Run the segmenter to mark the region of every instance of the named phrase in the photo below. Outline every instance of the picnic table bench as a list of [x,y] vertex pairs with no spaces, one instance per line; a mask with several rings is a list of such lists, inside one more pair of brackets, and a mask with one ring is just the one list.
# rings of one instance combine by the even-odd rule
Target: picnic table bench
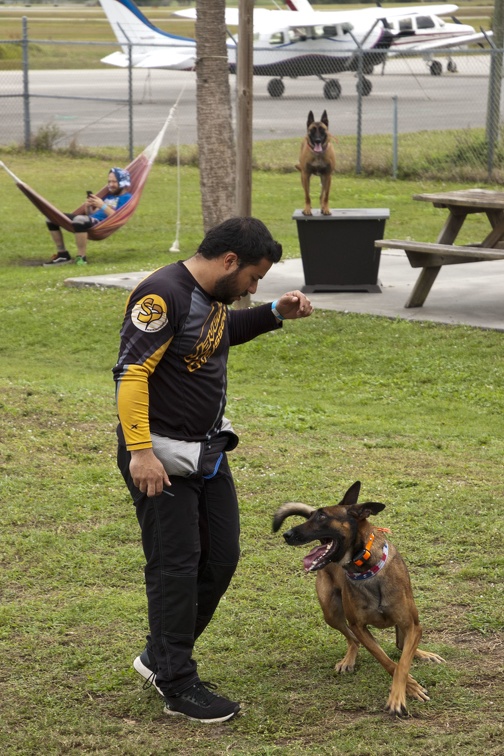
[[[423,268],[405,305],[406,308],[421,307],[424,303],[441,268],[446,265],[504,259],[504,192],[476,189],[457,191],[415,195],[412,199],[432,202],[435,207],[448,208],[449,215],[439,235],[436,243],[420,242],[412,240],[384,239],[375,242],[375,247],[404,250],[412,268]],[[472,213],[485,213],[492,228],[481,244],[455,245],[455,240],[467,216]]]

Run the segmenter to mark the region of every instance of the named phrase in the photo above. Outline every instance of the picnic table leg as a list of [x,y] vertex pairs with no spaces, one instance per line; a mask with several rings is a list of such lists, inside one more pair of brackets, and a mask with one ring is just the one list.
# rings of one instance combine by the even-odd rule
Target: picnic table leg
[[[406,303],[404,308],[422,307],[433,285],[442,266],[423,267],[411,293]],[[450,211],[447,219],[437,239],[437,244],[453,244],[464,222],[468,212],[461,208],[452,208]]]
[[438,274],[441,269],[441,266],[436,266],[434,267],[424,267],[421,271],[410,296],[405,304],[405,308],[421,307],[424,303]]
[[437,244],[453,244],[467,216],[467,210],[460,208],[451,208],[447,219],[437,239]]

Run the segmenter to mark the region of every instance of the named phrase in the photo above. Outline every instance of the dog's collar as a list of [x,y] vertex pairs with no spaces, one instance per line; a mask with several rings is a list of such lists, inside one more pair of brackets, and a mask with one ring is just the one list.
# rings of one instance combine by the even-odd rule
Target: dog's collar
[[369,538],[365,546],[359,553],[355,555],[352,559],[353,564],[358,567],[362,567],[366,561],[368,561],[371,555],[371,550],[375,537],[374,533],[372,531]]
[[[370,578],[374,576],[382,569],[386,562],[388,555],[388,544],[389,543],[385,542],[383,548],[382,556],[379,562],[371,567],[367,571],[363,573],[346,571],[346,575],[348,579],[353,580],[364,580]],[[374,541],[374,535],[373,538]]]

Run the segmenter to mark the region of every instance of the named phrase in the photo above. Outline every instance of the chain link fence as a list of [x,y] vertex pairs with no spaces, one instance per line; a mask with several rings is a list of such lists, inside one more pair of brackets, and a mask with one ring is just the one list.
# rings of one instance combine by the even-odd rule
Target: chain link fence
[[[372,172],[379,162],[375,140],[380,134],[381,172],[408,174],[408,162],[414,159],[433,169],[441,161],[459,178],[504,179],[504,153],[501,142],[501,112],[502,50],[477,48],[457,51],[437,50],[434,59],[414,53],[389,54],[383,61],[373,53],[356,51],[344,64],[334,63],[334,71],[326,74],[327,62],[322,55],[319,67],[308,57],[282,69],[282,76],[275,72],[275,50],[255,50],[269,75],[254,76],[253,133],[254,142],[303,136],[308,112],[312,110],[317,120],[327,110],[331,133],[337,137],[341,169]],[[25,23],[21,40],[0,40],[1,49],[8,51],[16,45],[16,55],[7,53],[8,58],[22,57],[22,70],[0,70],[0,144],[30,147],[128,146],[131,154],[150,142],[174,101],[181,95],[174,128],[167,138],[173,143],[196,144],[196,84],[194,72],[100,67],[101,43],[61,42],[29,39]],[[88,44],[96,49],[97,69],[30,70],[31,52],[55,44],[67,45]]]

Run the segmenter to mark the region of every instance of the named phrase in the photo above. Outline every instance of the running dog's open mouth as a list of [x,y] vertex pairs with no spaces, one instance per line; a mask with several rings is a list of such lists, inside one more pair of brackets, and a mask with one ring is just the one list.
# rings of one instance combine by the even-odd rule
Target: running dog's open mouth
[[331,561],[331,557],[337,548],[337,542],[331,539],[323,539],[320,545],[315,547],[304,557],[303,562],[304,568],[306,572],[315,571],[323,568]]

